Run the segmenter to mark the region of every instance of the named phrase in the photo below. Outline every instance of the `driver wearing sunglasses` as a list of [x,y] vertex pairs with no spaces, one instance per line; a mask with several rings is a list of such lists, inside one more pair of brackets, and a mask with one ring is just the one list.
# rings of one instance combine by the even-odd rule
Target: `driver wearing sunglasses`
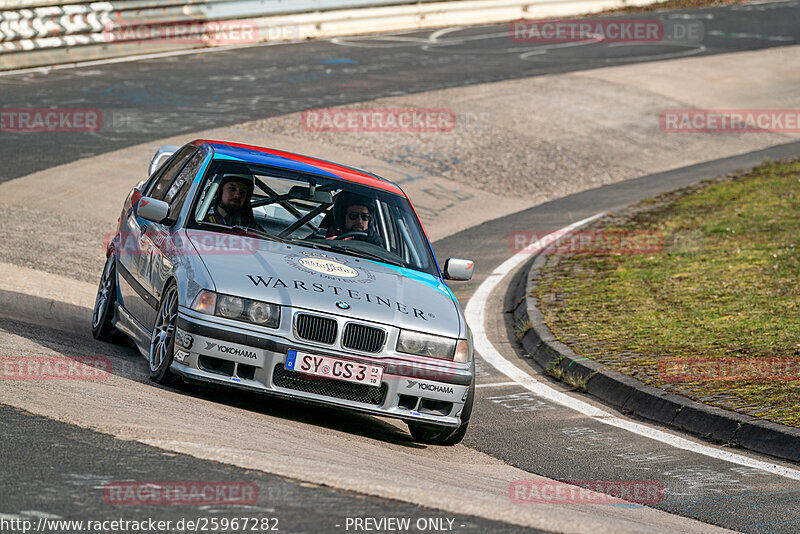
[[345,231],[350,232],[355,231],[366,232],[370,222],[371,214],[366,206],[353,205],[348,207],[347,211],[345,213]]
[[366,198],[350,193],[343,193],[338,197],[334,207],[333,214],[336,225],[327,235],[327,239],[362,240],[381,246],[381,240],[374,226],[373,218],[372,201]]

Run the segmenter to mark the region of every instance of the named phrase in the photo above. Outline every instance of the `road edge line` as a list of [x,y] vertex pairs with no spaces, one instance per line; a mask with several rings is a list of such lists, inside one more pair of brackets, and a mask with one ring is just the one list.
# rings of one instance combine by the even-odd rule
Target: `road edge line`
[[544,264],[545,256],[539,255],[525,274],[526,283],[517,284],[513,302],[520,302],[515,312],[515,318],[524,323],[530,321],[531,327],[521,340],[524,348],[532,360],[543,369],[558,361],[557,367],[586,383],[588,393],[616,408],[681,431],[724,444],[734,444],[744,449],[766,454],[794,462],[800,461],[800,430],[787,426],[705,404],[677,394],[672,394],[611,369],[599,362],[579,356],[567,345],[558,341],[544,321],[543,315],[537,306],[537,299],[527,298],[538,283],[540,271]]
[[601,212],[585,219],[576,222],[543,237],[509,258],[497,267],[479,286],[467,303],[464,314],[472,330],[475,349],[484,360],[500,372],[530,391],[546,399],[583,414],[599,422],[646,437],[670,446],[739,465],[756,469],[800,481],[800,470],[795,469],[751,458],[695,442],[652,427],[616,416],[575,397],[569,395],[537,380],[533,375],[518,367],[500,354],[488,338],[485,327],[486,313],[486,303],[492,293],[508,275],[520,267],[529,257],[528,250],[536,250],[544,244],[552,242],[554,236],[567,234],[595,220],[605,214]]

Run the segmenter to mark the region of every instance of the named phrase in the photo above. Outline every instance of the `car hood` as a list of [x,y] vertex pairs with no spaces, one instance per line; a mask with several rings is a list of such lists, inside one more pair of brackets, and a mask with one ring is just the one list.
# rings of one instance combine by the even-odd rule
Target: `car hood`
[[460,308],[449,288],[437,277],[414,270],[329,251],[259,239],[242,237],[243,246],[216,250],[201,243],[200,239],[207,239],[208,233],[188,230],[187,234],[200,252],[201,257],[211,276],[217,292],[221,293],[374,322],[450,337],[466,337],[466,331]]

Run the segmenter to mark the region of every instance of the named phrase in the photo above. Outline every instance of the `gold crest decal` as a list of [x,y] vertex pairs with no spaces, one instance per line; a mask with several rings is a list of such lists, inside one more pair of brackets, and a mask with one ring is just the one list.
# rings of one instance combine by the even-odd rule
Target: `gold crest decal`
[[328,259],[314,257],[300,258],[297,263],[316,272],[337,277],[350,278],[357,277],[360,273],[355,269],[350,267],[342,263]]
[[309,273],[315,273],[332,280],[360,283],[369,283],[375,280],[374,275],[370,272],[361,267],[347,265],[348,260],[340,258],[320,252],[308,253],[310,252],[302,252],[299,254],[292,254],[286,257],[286,262],[296,268]]

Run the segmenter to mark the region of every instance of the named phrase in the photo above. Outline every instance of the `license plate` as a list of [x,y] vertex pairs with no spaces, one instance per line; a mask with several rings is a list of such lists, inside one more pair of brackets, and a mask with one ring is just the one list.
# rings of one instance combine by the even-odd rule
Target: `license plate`
[[377,365],[363,364],[346,360],[301,352],[289,349],[285,369],[298,372],[308,375],[375,386],[381,386],[383,368]]

